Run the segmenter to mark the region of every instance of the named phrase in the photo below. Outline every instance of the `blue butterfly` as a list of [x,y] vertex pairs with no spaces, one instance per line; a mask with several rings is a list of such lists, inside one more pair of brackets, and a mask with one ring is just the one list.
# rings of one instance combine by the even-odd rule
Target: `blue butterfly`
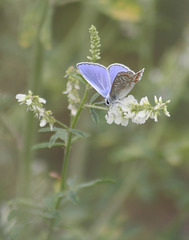
[[123,99],[132,89],[137,82],[141,80],[144,70],[144,68],[138,72],[136,73],[126,66],[116,63],[112,64],[106,68],[105,66],[95,63],[82,62],[77,64],[77,67],[82,75],[91,86],[101,95],[105,98],[105,102],[107,106],[113,103],[117,100]]

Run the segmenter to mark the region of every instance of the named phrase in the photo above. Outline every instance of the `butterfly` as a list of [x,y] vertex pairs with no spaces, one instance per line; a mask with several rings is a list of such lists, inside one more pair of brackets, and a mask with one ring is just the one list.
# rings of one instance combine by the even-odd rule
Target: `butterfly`
[[107,106],[116,102],[116,100],[120,100],[124,98],[132,89],[137,82],[141,80],[144,70],[144,68],[139,71],[136,73],[126,66],[116,63],[109,65],[106,69],[106,67],[100,64],[94,63],[85,62],[77,63],[77,67],[82,75],[89,84],[101,95],[105,98],[105,102]]

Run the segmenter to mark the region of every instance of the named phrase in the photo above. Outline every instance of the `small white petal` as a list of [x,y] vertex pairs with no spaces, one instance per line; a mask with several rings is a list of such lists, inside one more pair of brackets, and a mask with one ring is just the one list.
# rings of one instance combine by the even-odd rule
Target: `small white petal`
[[46,102],[47,101],[43,98],[39,97],[39,102],[45,104]]
[[108,124],[112,124],[114,121],[114,117],[113,116],[109,116],[108,113],[105,117]]
[[165,115],[168,117],[170,117],[170,113],[166,110],[168,109],[165,109],[163,110]]
[[32,100],[31,99],[27,99],[26,101],[26,105],[30,106],[32,104]]
[[149,117],[148,111],[144,110],[141,110],[143,111],[139,111],[132,119],[132,122],[139,124],[144,124]]
[[159,103],[162,104],[162,97],[160,95],[159,99]]
[[151,119],[154,119],[155,122],[158,122],[158,117],[157,119],[158,115],[158,112],[154,112],[156,113],[152,113],[150,116]]
[[43,118],[40,122],[40,127],[44,127],[47,123],[48,122],[44,119]]
[[18,101],[19,102],[21,102],[25,101],[25,100],[27,96],[26,94],[18,94],[17,93],[16,98]]
[[156,96],[154,96],[154,101],[157,105],[158,104],[158,100]]
[[80,87],[76,82],[75,87],[76,89],[80,89]]
[[146,97],[148,96],[144,97],[140,100],[140,105],[144,105],[145,104],[149,105],[150,104],[148,98]]
[[129,122],[129,120],[127,119],[123,119],[121,123],[122,126],[127,126]]

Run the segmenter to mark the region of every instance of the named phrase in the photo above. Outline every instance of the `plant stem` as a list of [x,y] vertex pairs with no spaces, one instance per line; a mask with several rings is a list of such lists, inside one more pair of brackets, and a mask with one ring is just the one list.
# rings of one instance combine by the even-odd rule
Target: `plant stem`
[[109,109],[105,107],[96,106],[96,105],[85,104],[84,107],[96,109],[100,110],[104,110],[106,111]]
[[[64,158],[63,166],[62,167],[61,182],[60,191],[63,191],[65,189],[66,175],[68,162],[70,150],[72,137],[72,133],[70,132],[69,131],[68,138],[67,147],[65,151]],[[86,100],[88,93],[88,88],[87,86],[84,95],[84,96],[78,109],[76,114],[71,123],[70,128],[74,128],[76,124],[80,114],[83,108],[83,106]],[[61,200],[60,198],[56,205],[56,208],[58,208],[60,203],[60,199]]]
[[[66,147],[64,154],[63,164],[62,166],[61,177],[61,181],[60,192],[65,190],[66,186],[66,176],[68,164],[69,156],[70,151],[71,147],[72,134],[73,133],[69,132],[68,137],[68,139]],[[70,125],[70,128],[74,128],[77,122],[84,105],[85,102],[88,95],[88,86],[86,86],[85,92],[82,100],[75,116],[72,121]],[[55,225],[55,220],[53,219],[50,224],[49,233],[47,237],[47,240],[51,240],[53,231],[54,223]],[[55,209],[58,209],[61,201],[61,198],[58,198],[57,203],[56,201]]]
[[68,129],[70,128],[61,122],[57,120],[56,119],[56,123],[63,127],[63,128]]

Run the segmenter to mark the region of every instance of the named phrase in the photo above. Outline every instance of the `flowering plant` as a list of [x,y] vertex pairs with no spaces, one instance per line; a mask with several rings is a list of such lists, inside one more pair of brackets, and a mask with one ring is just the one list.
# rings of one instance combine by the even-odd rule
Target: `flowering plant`
[[[44,107],[46,100],[38,96],[33,95],[31,90],[28,91],[28,95],[24,94],[17,94],[16,98],[20,104],[26,104],[27,110],[33,112],[35,117],[39,119],[41,128],[49,124],[50,128],[45,128],[45,131],[49,131],[53,132],[49,142],[45,147],[62,146],[64,147],[64,160],[62,166],[59,188],[58,192],[55,192],[51,200],[46,201],[48,208],[44,210],[44,207],[38,206],[43,214],[48,219],[49,223],[49,227],[48,240],[54,239],[53,235],[55,228],[61,227],[60,220],[61,217],[58,213],[62,205],[68,200],[77,203],[77,193],[80,189],[93,186],[100,183],[109,182],[113,182],[106,179],[99,179],[86,183],[80,184],[76,186],[67,181],[66,175],[68,166],[69,156],[72,143],[80,138],[84,138],[89,135],[80,130],[75,129],[79,116],[84,108],[89,108],[92,116],[96,122],[98,118],[95,110],[103,110],[107,112],[105,118],[108,124],[114,123],[123,126],[127,126],[130,120],[134,123],[141,124],[145,123],[146,120],[150,118],[157,122],[161,110],[166,116],[170,116],[167,110],[167,105],[170,101],[163,102],[161,97],[154,97],[155,106],[151,106],[147,97],[143,97],[139,103],[132,95],[116,101],[108,107],[102,106],[101,103],[95,103],[95,101],[100,94],[95,94],[91,99],[89,104],[86,104],[86,100],[89,92],[89,86],[81,74],[74,68],[72,67],[67,70],[66,75],[68,79],[66,90],[62,94],[67,94],[68,100],[68,108],[71,112],[70,125],[68,126],[62,123],[55,118],[50,110],[46,110]],[[90,53],[92,54],[87,58],[94,62],[100,58],[100,39],[97,31],[95,27],[91,25],[90,32],[91,46]],[[85,85],[85,91],[81,100],[80,95],[78,91],[80,90],[79,81],[83,82]],[[47,211],[46,216],[44,213],[45,210]]]

